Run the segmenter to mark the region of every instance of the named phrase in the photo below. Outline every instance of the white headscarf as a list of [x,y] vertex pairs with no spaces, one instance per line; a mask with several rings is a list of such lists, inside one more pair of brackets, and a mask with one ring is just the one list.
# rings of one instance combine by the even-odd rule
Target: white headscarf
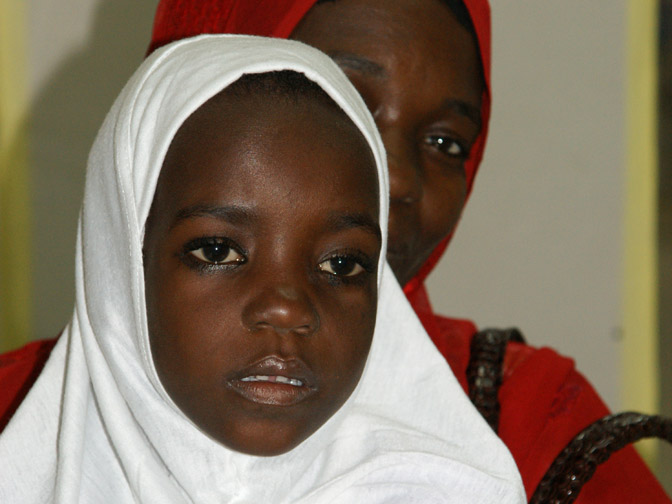
[[[373,121],[362,100],[338,67],[319,51],[293,41],[226,35],[185,39],[156,52],[144,62],[125,87],[102,126],[89,158],[84,202],[79,223],[76,262],[76,303],[72,320],[58,342],[41,375],[0,438],[0,500],[3,504],[86,503],[271,503],[294,502],[343,503],[524,502],[524,492],[512,457],[472,406],[446,364],[425,333],[384,260],[378,269],[379,305],[373,343],[362,379],[348,401],[327,423],[295,449],[276,457],[255,457],[230,450],[203,434],[176,408],[159,381],[151,358],[146,317],[142,255],[144,227],[164,157],[177,129],[202,104],[244,74],[288,69],[303,73],[323,88],[357,125],[369,144],[376,159],[381,196],[388,193],[384,150]],[[387,227],[387,197],[380,197],[380,225],[385,238]]]

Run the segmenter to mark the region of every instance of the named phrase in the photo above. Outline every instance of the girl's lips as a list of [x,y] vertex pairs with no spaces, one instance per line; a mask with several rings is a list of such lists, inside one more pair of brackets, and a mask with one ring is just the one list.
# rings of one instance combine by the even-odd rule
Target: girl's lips
[[227,381],[229,387],[244,398],[258,404],[278,406],[289,406],[299,403],[311,395],[316,391],[314,375],[310,369],[301,359],[293,358],[288,360],[275,356],[268,356],[236,374]]

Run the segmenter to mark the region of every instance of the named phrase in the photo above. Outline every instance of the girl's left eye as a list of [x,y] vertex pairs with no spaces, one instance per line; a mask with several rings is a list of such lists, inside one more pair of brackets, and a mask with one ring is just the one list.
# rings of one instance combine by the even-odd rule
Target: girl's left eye
[[458,158],[464,158],[468,157],[468,152],[466,148],[464,148],[462,144],[456,140],[447,136],[435,135],[429,135],[424,138],[425,144],[437,150],[446,156]]
[[318,266],[320,270],[331,275],[347,277],[353,277],[365,271],[365,269],[356,258],[345,256],[334,256],[320,263]]
[[228,244],[224,242],[213,242],[211,243],[204,244],[198,248],[194,248],[189,251],[190,254],[201,261],[210,264],[221,265],[241,263],[245,262],[245,257],[240,253]]

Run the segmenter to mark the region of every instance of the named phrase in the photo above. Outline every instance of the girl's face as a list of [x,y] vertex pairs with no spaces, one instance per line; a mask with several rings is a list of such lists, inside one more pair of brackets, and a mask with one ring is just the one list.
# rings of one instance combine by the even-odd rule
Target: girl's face
[[288,99],[258,95],[228,96],[225,91],[202,106],[178,130],[164,161],[146,231],[144,247],[147,312],[151,346],[156,370],[168,394],[189,419],[210,437],[237,451],[257,455],[274,455],[288,451],[310,436],[335,413],[353,391],[362,373],[374,330],[377,296],[376,270],[381,243],[379,223],[378,186],[374,158],[364,138],[340,110],[311,98]]
[[440,0],[338,0],[313,7],[295,30],[292,37],[322,50],[334,58],[362,95],[375,118],[388,154],[391,191],[389,231],[387,258],[400,283],[404,285],[414,276],[440,241],[452,231],[464,206],[467,188],[464,164],[481,128],[480,110],[483,91],[479,56],[474,39]]

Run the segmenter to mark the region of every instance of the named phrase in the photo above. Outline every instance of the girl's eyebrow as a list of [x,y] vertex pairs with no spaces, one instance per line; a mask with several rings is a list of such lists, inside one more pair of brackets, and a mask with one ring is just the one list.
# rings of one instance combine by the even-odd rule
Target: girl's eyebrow
[[245,223],[255,220],[255,215],[248,207],[237,205],[232,205],[222,206],[202,204],[197,204],[183,208],[179,210],[170,226],[171,229],[178,225],[181,221],[199,217],[212,217],[226,221],[234,224]]
[[[230,205],[224,206],[201,204],[197,204],[183,208],[179,210],[170,226],[170,230],[175,227],[184,220],[201,217],[211,217],[223,220],[235,224],[247,223],[257,220],[257,216],[250,208],[240,205]],[[366,232],[375,236],[376,238],[381,239],[381,233],[379,225],[376,220],[364,213],[345,213],[333,212],[328,217],[326,227],[332,231],[338,231],[356,228],[360,228]]]
[[365,213],[333,213],[328,216],[327,225],[328,229],[332,231],[338,231],[357,228],[361,229],[366,232],[373,235],[379,240],[381,239],[381,231],[378,222]]

